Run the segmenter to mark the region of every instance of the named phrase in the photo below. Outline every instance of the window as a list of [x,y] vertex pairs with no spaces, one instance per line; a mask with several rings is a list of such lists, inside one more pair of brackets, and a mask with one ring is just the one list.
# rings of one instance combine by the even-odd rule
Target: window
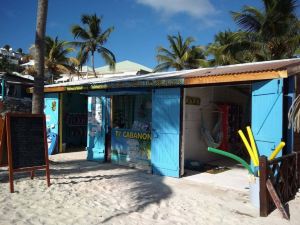
[[113,96],[113,127],[116,128],[127,129],[147,131],[151,131],[151,114],[152,110],[151,95],[147,94],[141,95],[133,95]]

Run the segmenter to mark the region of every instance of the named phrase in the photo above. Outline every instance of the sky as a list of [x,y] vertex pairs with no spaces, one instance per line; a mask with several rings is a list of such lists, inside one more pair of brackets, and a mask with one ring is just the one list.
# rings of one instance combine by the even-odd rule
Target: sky
[[[130,60],[152,68],[156,66],[157,62],[155,58],[157,46],[168,47],[167,35],[173,35],[179,32],[185,37],[190,36],[194,37],[196,40],[194,44],[201,45],[206,45],[213,41],[214,35],[219,32],[227,29],[236,30],[237,28],[230,15],[230,11],[240,11],[244,5],[249,5],[262,8],[261,0],[151,0],[49,0],[46,34],[50,36],[69,41],[74,40],[70,30],[71,25],[80,24],[80,18],[82,14],[96,14],[103,17],[103,29],[113,26],[114,30],[105,46],[115,54],[117,61]],[[28,52],[28,48],[34,43],[36,22],[37,0],[0,0],[0,12],[1,16],[0,25],[0,46],[8,44],[15,49],[22,48],[24,52]],[[96,67],[104,65],[104,63],[100,56],[96,56],[95,62]]]

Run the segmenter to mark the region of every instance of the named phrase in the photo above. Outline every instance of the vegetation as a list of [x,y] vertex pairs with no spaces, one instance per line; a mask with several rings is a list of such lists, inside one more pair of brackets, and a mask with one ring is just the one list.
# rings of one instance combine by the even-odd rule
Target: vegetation
[[45,63],[47,70],[51,75],[52,82],[53,84],[54,78],[57,78],[60,74],[65,73],[73,72],[75,70],[74,67],[72,67],[70,58],[68,56],[74,49],[70,47],[68,46],[70,46],[69,42],[63,41],[58,39],[58,36],[54,39],[48,36],[45,39]]
[[96,76],[94,60],[95,54],[97,51],[101,55],[105,62],[105,63],[109,65],[111,69],[114,69],[116,60],[114,54],[108,49],[103,46],[107,41],[111,33],[114,29],[113,27],[109,27],[109,28],[103,31],[101,26],[102,20],[101,16],[100,18],[95,14],[91,15],[81,15],[81,21],[83,26],[78,25],[74,25],[71,27],[71,31],[75,39],[79,39],[82,41],[77,41],[73,42],[74,46],[79,47],[79,52],[77,58],[79,61],[81,66],[86,63],[91,55],[92,66],[94,75]]
[[[300,24],[296,12],[297,4],[296,0],[262,0],[264,8],[261,10],[251,6],[246,6],[239,12],[231,12],[233,19],[241,30],[234,32],[229,30],[215,34],[214,42],[208,45],[206,49],[206,54],[210,56],[209,64],[205,63],[202,51],[201,60],[196,60],[199,64],[196,63],[191,66],[187,65],[185,60],[188,54],[180,36],[176,37],[172,36],[168,36],[170,44],[170,50],[160,47],[158,48],[157,59],[160,64],[156,68],[156,70],[166,70],[170,68],[174,68],[178,70],[186,69],[209,65],[213,66],[234,64],[248,62],[274,60],[278,59],[291,58],[300,53]],[[186,40],[188,45],[194,39],[190,37]],[[189,59],[193,58],[191,53]]]
[[300,24],[296,14],[296,9],[297,5],[295,0],[263,0],[264,9],[260,10],[254,7],[248,6],[244,7],[241,12],[233,12],[231,13],[234,20],[237,24],[246,34],[241,42],[234,42],[225,50],[233,55],[237,53],[242,53],[246,52],[247,54],[251,53],[252,57],[247,60],[256,61],[275,60],[277,59],[292,58],[300,44]]
[[8,51],[10,50],[11,46],[8,44],[6,44],[2,47]]
[[188,37],[184,40],[179,32],[178,35],[174,36],[168,35],[167,37],[170,45],[168,49],[161,46],[157,48],[158,53],[156,57],[159,63],[153,71],[163,71],[172,68],[177,69],[175,70],[192,69],[197,68],[201,66],[207,65],[207,61],[205,60],[204,49],[200,46],[196,46],[191,44],[195,41],[192,37]]

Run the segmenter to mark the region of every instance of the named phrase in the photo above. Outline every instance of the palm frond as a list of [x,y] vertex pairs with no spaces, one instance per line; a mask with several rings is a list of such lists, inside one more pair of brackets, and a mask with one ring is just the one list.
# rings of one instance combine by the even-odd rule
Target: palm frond
[[164,63],[158,64],[153,70],[153,72],[167,71],[168,70],[172,67],[172,64],[168,62],[166,62]]
[[107,65],[108,64],[111,70],[115,70],[115,66],[116,60],[114,55],[111,51],[106,48],[102,46],[100,46],[97,50],[98,54],[99,52]]
[[71,31],[74,36],[75,40],[76,38],[80,38],[84,40],[88,40],[90,39],[90,35],[85,29],[78,25],[74,25],[71,27]]

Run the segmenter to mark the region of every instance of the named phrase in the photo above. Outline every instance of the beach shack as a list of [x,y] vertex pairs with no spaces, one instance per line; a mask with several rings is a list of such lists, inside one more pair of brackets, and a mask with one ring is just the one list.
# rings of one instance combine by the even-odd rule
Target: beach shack
[[106,161],[148,170],[155,174],[176,177],[181,177],[186,169],[194,165],[190,163],[196,161],[204,164],[220,157],[207,151],[208,146],[216,146],[221,149],[241,156],[245,155],[241,141],[238,136],[237,131],[250,125],[253,131],[254,137],[261,155],[269,155],[280,141],[284,140],[287,144],[282,153],[286,154],[295,151],[296,142],[294,132],[287,126],[287,114],[289,107],[299,90],[300,80],[298,76],[300,72],[300,59],[281,60],[223,66],[190,70],[153,73],[142,75],[131,75],[120,77],[98,78],[45,86],[45,113],[49,132],[56,133],[59,139],[58,144],[59,152],[68,151],[68,148],[79,148],[87,150],[87,159],[102,162]]
[[32,87],[34,82],[33,77],[29,76],[25,76],[15,73],[9,73],[3,72],[5,73],[0,73],[0,113],[3,115],[8,112],[31,112],[31,108],[32,98],[31,94],[26,91],[28,88]]

